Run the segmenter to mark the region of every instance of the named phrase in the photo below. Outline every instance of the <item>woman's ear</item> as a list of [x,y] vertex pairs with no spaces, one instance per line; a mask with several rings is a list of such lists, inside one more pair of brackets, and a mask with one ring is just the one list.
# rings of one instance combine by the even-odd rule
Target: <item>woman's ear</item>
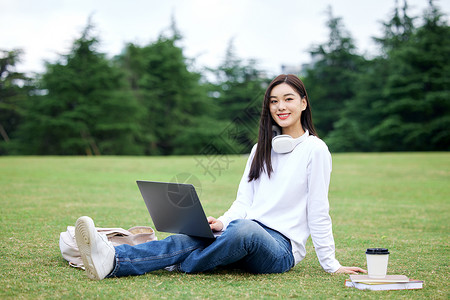
[[305,97],[301,99],[301,107],[302,111],[306,110],[307,106],[307,104],[306,97]]

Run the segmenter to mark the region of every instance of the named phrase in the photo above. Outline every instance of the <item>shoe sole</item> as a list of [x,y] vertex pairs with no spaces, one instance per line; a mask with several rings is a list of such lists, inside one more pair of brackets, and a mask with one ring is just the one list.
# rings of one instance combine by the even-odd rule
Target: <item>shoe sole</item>
[[95,227],[94,223],[92,219],[88,217],[81,217],[76,221],[75,232],[75,236],[78,247],[80,251],[81,256],[85,269],[87,276],[91,279],[96,280],[100,280],[98,273],[92,260],[91,251],[94,246],[96,246],[91,244],[95,241],[94,237],[95,233]]

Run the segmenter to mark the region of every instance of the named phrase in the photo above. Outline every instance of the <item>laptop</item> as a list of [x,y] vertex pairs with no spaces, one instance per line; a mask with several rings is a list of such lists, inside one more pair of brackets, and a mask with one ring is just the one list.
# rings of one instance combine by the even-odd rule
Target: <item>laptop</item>
[[196,191],[192,184],[169,183],[165,182],[142,181],[138,180],[137,183],[148,210],[155,226],[156,230],[164,232],[174,233],[206,238],[215,238],[223,233],[221,232],[213,232],[210,227]]

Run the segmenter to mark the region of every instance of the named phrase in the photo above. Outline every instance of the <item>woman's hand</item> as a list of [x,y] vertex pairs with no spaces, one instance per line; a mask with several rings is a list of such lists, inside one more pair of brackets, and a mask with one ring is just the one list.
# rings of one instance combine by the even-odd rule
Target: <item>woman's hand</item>
[[367,273],[367,271],[361,268],[357,267],[348,267],[342,266],[333,274],[358,274],[358,272],[361,273]]
[[210,216],[210,217],[207,218],[208,222],[210,225],[210,226],[213,231],[222,231],[223,227],[223,223],[215,218]]

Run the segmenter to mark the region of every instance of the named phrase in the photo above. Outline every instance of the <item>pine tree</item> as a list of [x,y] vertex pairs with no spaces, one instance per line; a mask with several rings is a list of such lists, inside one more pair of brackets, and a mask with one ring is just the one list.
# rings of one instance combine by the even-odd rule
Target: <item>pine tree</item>
[[398,0],[396,0],[394,10],[391,19],[387,22],[383,22],[383,37],[376,37],[373,39],[382,46],[382,50],[385,55],[388,55],[390,51],[394,50],[401,46],[410,39],[411,36],[414,31],[414,22],[415,18],[408,15],[408,5],[406,0],[404,0],[402,9],[399,6]]
[[386,66],[387,62],[382,56],[365,62],[360,66],[362,71],[355,79],[355,92],[353,98],[345,102],[342,107],[339,120],[334,123],[334,129],[327,137],[327,142],[331,150],[337,152],[356,152],[375,151],[374,142],[370,134],[371,130],[379,123],[379,118],[380,104],[383,98],[382,93],[384,82],[383,78],[387,77],[388,68]]
[[0,155],[9,154],[14,151],[14,136],[18,127],[21,123],[28,94],[32,88],[32,79],[20,72],[16,72],[15,65],[19,62],[22,51],[18,49],[13,50],[0,50],[1,55],[0,60]]
[[123,74],[108,61],[104,54],[97,52],[96,48],[98,44],[97,38],[92,36],[93,26],[89,23],[83,32],[81,37],[75,41],[69,54],[62,56],[58,62],[48,64],[40,82],[40,87],[48,93],[43,96],[36,96],[32,98],[26,120],[21,129],[21,138],[26,142],[25,153],[40,154],[62,154],[66,155],[95,154],[139,154],[143,152],[135,142],[139,129],[140,112],[136,102],[129,90]]
[[218,119],[227,122],[224,135],[228,138],[229,147],[223,151],[231,153],[244,153],[249,152],[257,139],[259,120],[265,89],[269,82],[264,73],[257,68],[257,64],[255,60],[244,61],[236,55],[232,39],[226,51],[225,59],[217,69],[212,70],[215,80],[210,86],[210,94],[214,95],[215,101],[219,107],[219,112]]
[[407,14],[408,6],[406,1],[400,10],[397,2],[389,22],[383,22],[383,36],[373,38],[381,47],[381,52],[379,56],[367,61],[362,65],[361,72],[355,80],[355,94],[351,101],[346,102],[341,112],[341,119],[335,123],[335,129],[327,139],[333,151],[368,151],[395,150],[397,137],[393,137],[394,132],[390,126],[395,126],[396,122],[395,115],[386,114],[386,108],[398,99],[389,97],[387,93],[387,84],[389,76],[397,71],[391,60],[393,51],[397,51],[409,41],[414,32],[413,19]]
[[350,35],[345,29],[340,18],[334,17],[330,7],[329,12],[329,18],[327,25],[330,31],[328,42],[313,48],[310,52],[313,59],[313,64],[307,71],[304,81],[309,95],[315,126],[320,136],[326,139],[329,133],[333,131],[335,125],[341,118],[341,113],[345,103],[353,98],[356,89],[355,82],[364,61],[363,57],[356,54],[356,48]]
[[424,24],[416,30],[401,44],[395,48],[387,48],[390,70],[384,89],[384,100],[380,107],[379,114],[382,119],[372,130],[371,134],[376,141],[377,148],[381,150],[450,150],[450,135],[448,131],[450,124],[450,83],[448,76],[450,69],[450,30],[438,8],[430,0],[430,6],[424,16]]
[[207,91],[202,87],[200,74],[190,71],[182,49],[176,44],[183,38],[173,23],[169,34],[161,34],[157,40],[143,47],[132,44],[128,44],[122,55],[117,57],[117,61],[122,68],[126,70],[128,80],[138,101],[145,115],[142,124],[145,134],[141,139],[145,147],[145,153],[150,155],[161,154],[165,155],[174,154],[188,154],[197,153],[210,138],[211,127],[206,127],[215,124],[209,117],[212,107],[207,98]]

